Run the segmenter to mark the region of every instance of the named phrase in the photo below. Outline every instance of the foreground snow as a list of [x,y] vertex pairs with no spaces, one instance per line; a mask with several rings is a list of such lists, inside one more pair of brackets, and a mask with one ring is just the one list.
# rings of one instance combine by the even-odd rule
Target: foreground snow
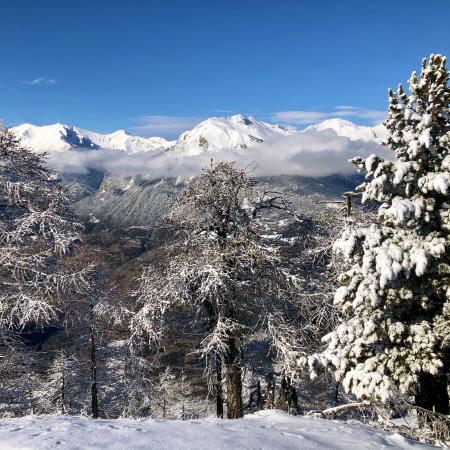
[[211,419],[180,421],[136,420],[127,419],[107,420],[94,420],[75,417],[28,417],[17,419],[8,419],[0,421],[0,446],[2,450],[17,449],[101,449],[266,449],[374,449],[389,448],[393,449],[432,448],[431,446],[408,440],[399,435],[390,435],[382,431],[360,424],[353,424],[310,417],[295,417],[279,411],[263,411],[235,421]]

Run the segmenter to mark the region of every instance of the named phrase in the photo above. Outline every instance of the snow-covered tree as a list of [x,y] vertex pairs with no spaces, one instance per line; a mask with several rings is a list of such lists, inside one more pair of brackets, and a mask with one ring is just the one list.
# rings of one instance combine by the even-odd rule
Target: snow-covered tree
[[341,287],[336,290],[334,301],[341,309],[346,318],[335,330],[323,337],[327,349],[309,359],[313,376],[323,366],[331,370],[347,391],[362,399],[388,400],[399,394],[404,395],[415,392],[417,405],[446,414],[450,412],[446,378],[450,371],[450,112],[449,72],[446,67],[446,58],[440,55],[431,55],[429,61],[423,60],[420,78],[414,71],[409,81],[409,96],[400,84],[396,93],[389,91],[390,102],[388,117],[384,124],[388,132],[387,144],[395,154],[391,162],[374,155],[366,159],[356,158],[352,162],[367,172],[368,181],[360,186],[363,202],[374,201],[380,202],[377,222],[364,229],[359,228],[350,221],[342,236],[335,244],[335,250],[343,254],[353,262],[352,268],[340,276]]
[[36,414],[39,410],[39,403],[36,394],[41,388],[42,383],[39,365],[37,356],[37,352],[25,344],[15,336],[10,333],[3,333],[0,344],[0,417],[17,416],[28,414]]
[[156,394],[154,399],[153,414],[157,417],[166,418],[172,416],[172,409],[177,397],[177,388],[178,380],[170,367],[167,367],[161,371],[156,380],[155,389]]
[[131,353],[127,340],[118,339],[111,342],[100,350],[99,359],[103,361],[99,374],[100,390],[102,394],[101,407],[107,417],[129,417],[133,418],[151,416],[157,417],[158,394],[155,381],[151,378],[153,367],[152,363],[140,355]]
[[[203,174],[190,182],[189,186],[176,200],[169,218],[176,230],[178,238],[174,244],[166,249],[168,256],[167,264],[146,267],[140,279],[137,294],[138,309],[131,321],[131,330],[134,337],[144,334],[159,348],[168,326],[166,319],[170,310],[179,305],[189,306],[194,310],[194,322],[203,321],[207,331],[200,350],[209,362],[216,363],[216,355],[220,358],[225,380],[227,399],[227,414],[229,418],[242,418],[242,382],[241,341],[256,329],[267,325],[267,319],[274,308],[274,299],[288,298],[290,293],[286,286],[293,280],[283,264],[278,250],[271,240],[267,218],[270,210],[287,208],[282,196],[268,193],[257,187],[245,170],[238,169],[231,162],[219,162],[204,170]],[[214,367],[210,372],[217,372]]]
[[84,287],[83,272],[73,272],[65,270],[60,263],[62,257],[71,253],[80,238],[81,227],[75,219],[69,207],[69,201],[61,182],[53,172],[46,167],[43,157],[32,152],[21,146],[20,142],[10,130],[0,127],[0,328],[19,329],[30,323],[43,323],[55,317],[59,301],[72,289]]
[[78,413],[84,408],[83,401],[87,399],[85,395],[86,387],[85,374],[82,369],[81,365],[75,355],[71,355],[65,350],[57,350],[54,355],[51,363],[45,375],[45,379],[35,394],[37,402],[42,410],[48,413],[56,413],[63,414]]
[[[119,327],[121,323],[120,309],[113,302],[114,294],[109,285],[109,272],[102,268],[99,261],[95,260],[96,266],[95,270],[91,269],[86,277],[87,287],[81,295],[74,296],[73,301],[65,305],[65,326],[71,346],[82,353],[81,361],[84,366],[89,368],[90,413],[93,418],[99,418],[101,411],[102,395],[112,381],[111,374],[105,366],[110,355],[107,348],[118,336],[113,337],[115,327]],[[82,248],[77,256],[72,258],[68,266],[79,267],[91,253],[85,253]],[[123,357],[127,356],[124,352]]]
[[167,366],[164,370],[160,371],[159,375],[155,377],[152,404],[152,416],[163,418],[171,418],[185,420],[190,418],[197,417],[200,409],[200,402],[205,404],[206,399],[196,396],[193,389],[192,384],[184,369],[178,370],[174,370]]

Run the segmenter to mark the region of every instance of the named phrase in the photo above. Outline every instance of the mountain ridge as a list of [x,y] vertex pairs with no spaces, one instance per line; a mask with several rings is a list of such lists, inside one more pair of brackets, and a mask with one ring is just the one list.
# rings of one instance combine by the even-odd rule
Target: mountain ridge
[[101,148],[115,150],[120,150],[132,154],[158,150],[165,150],[173,143],[163,138],[155,137],[145,138],[129,134],[124,130],[118,130],[108,134],[104,134],[65,124],[57,123],[52,125],[38,126],[30,124],[23,124],[12,128],[12,131],[22,140],[23,144],[32,150],[39,153],[44,152],[62,152],[73,149],[82,150],[96,150]]
[[40,126],[29,124],[22,124],[11,129],[21,139],[24,145],[36,152],[62,152],[70,150],[81,150],[92,151],[100,149],[120,150],[130,154],[171,151],[186,155],[197,155],[203,152],[213,153],[225,149],[241,151],[251,147],[255,147],[265,141],[273,141],[277,139],[302,133],[311,132],[325,133],[333,132],[339,137],[343,137],[353,140],[379,142],[386,136],[383,126],[370,127],[355,124],[349,121],[338,118],[329,119],[301,130],[288,126],[273,124],[261,121],[255,117],[238,114],[230,116],[207,118],[191,129],[181,134],[176,140],[170,141],[160,137],[142,137],[133,135],[123,130],[117,130],[111,133],[104,134],[69,125],[58,123],[50,125]]

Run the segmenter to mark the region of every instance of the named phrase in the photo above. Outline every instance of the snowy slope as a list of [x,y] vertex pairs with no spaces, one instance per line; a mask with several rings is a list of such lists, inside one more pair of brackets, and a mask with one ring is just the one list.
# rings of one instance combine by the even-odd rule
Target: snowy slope
[[225,117],[212,117],[200,123],[191,130],[184,133],[179,137],[172,149],[174,151],[189,155],[195,155],[206,151],[213,152],[225,149],[245,149],[249,147],[253,147],[267,140],[296,133],[298,131],[291,128],[286,128],[279,125],[274,125],[263,122],[252,116],[247,117],[242,114]]
[[352,140],[374,141],[378,141],[384,137],[384,128],[382,125],[378,125],[374,128],[365,126],[357,125],[350,121],[337,118],[332,118],[308,127],[304,130],[315,130],[320,131],[331,130],[341,137],[346,137]]
[[102,134],[67,125],[58,123],[53,125],[43,126],[37,126],[30,124],[23,124],[12,128],[13,132],[22,139],[23,144],[29,148],[37,152],[60,152],[72,149],[83,149],[90,150],[102,148],[127,151],[126,152],[132,154],[164,149],[168,148],[172,143],[162,138],[144,138],[130,135],[124,131],[120,130],[110,134]]
[[406,439],[399,435],[390,435],[382,431],[360,424],[319,419],[306,416],[300,417],[291,416],[279,411],[267,410],[247,416],[243,419],[237,420],[206,419],[200,420],[175,421],[119,419],[113,420],[97,420],[75,417],[29,417],[17,419],[7,419],[0,421],[0,443],[2,450],[19,449],[85,449],[106,449],[116,450],[134,449],[273,449],[341,449],[350,450],[390,448],[389,449],[435,448],[428,445]]

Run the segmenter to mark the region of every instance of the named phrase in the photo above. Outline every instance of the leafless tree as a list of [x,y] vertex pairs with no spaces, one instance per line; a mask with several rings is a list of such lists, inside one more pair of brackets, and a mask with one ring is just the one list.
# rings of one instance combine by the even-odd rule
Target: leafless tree
[[258,186],[245,170],[238,169],[231,162],[220,162],[205,169],[201,176],[191,181],[188,187],[176,200],[167,219],[176,232],[177,240],[166,248],[168,256],[166,264],[146,266],[139,280],[139,286],[136,292],[138,308],[131,321],[130,328],[134,339],[144,336],[157,348],[162,342],[167,330],[166,318],[170,310],[180,304],[189,306],[194,310],[195,323],[204,320],[207,324],[207,331],[198,351],[206,358],[210,368],[219,360],[225,376],[228,418],[242,418],[242,380],[241,341],[259,328],[265,327],[274,310],[276,303],[289,301],[297,279],[287,268],[277,247],[270,238],[269,214],[276,210],[286,211],[288,205],[282,195],[269,192]]
[[62,257],[71,253],[79,241],[82,228],[72,214],[66,193],[58,177],[45,166],[43,157],[32,152],[21,146],[20,142],[10,130],[0,127],[0,327],[10,329],[19,329],[30,323],[38,324],[55,319],[58,306],[71,290],[79,290],[85,288],[84,270],[75,272],[64,270],[60,263]]

